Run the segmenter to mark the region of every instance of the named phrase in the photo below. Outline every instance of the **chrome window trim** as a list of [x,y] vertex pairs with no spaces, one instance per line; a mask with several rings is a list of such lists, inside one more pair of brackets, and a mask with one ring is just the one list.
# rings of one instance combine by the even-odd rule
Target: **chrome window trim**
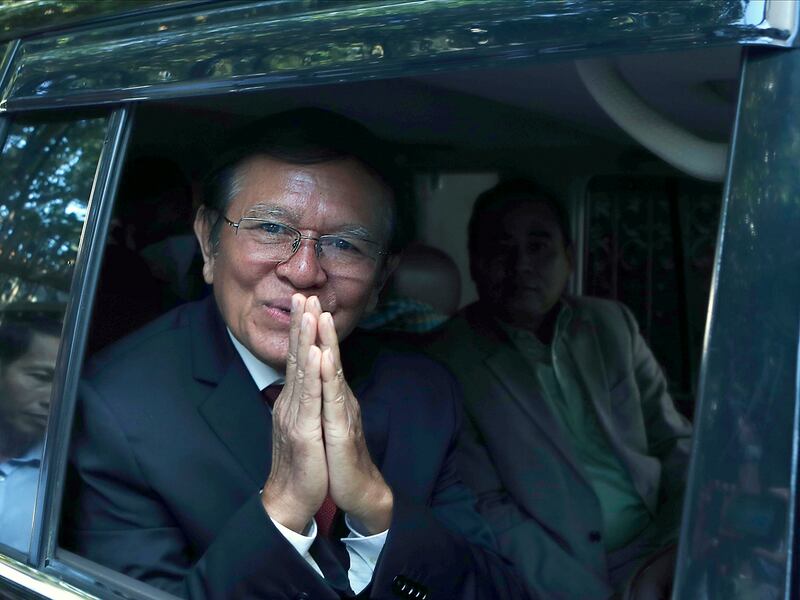
[[23,589],[32,593],[27,597],[48,598],[56,600],[95,600],[97,598],[67,583],[59,578],[54,577],[7,556],[0,554],[0,591],[7,591],[9,587]]
[[639,0],[570,3],[554,0],[527,2],[516,0],[420,0],[412,1],[382,0],[328,8],[302,11],[303,3],[261,1],[248,4],[214,4],[190,11],[155,16],[140,23],[118,22],[94,29],[44,35],[23,41],[13,66],[12,79],[3,91],[0,109],[12,111],[182,97],[414,75],[439,71],[493,66],[545,58],[575,58],[612,52],[662,51],[694,47],[742,44],[785,45],[794,33],[767,23],[765,0],[747,0],[643,3]]
[[8,41],[0,63],[0,90],[6,89],[11,72],[11,68],[17,55],[20,44],[20,39]]

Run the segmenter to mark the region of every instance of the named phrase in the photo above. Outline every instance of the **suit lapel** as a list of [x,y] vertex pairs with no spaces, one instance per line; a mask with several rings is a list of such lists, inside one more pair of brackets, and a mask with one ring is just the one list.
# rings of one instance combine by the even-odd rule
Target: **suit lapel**
[[568,335],[564,336],[565,343],[576,366],[576,371],[583,381],[592,404],[609,437],[614,433],[609,431],[604,417],[610,414],[610,397],[608,380],[603,359],[604,354],[601,349],[594,324],[575,309],[575,314],[569,326]]
[[479,315],[478,308],[473,306],[474,311],[466,316],[473,328],[484,333],[477,338],[487,354],[484,360],[487,367],[496,377],[522,413],[535,422],[543,436],[548,439],[581,478],[585,478],[569,442],[556,418],[539,391],[539,386],[535,375],[530,366],[516,349],[513,343],[501,329],[489,319]]
[[255,485],[263,485],[271,465],[271,417],[253,380],[231,342],[212,297],[204,301],[204,310],[198,312],[192,320],[192,358],[195,378],[215,386],[199,407],[199,411],[210,427],[253,481]]
[[538,389],[538,383],[530,367],[518,353],[509,349],[503,348],[494,353],[485,360],[487,366],[501,382],[520,410],[535,422],[544,436],[548,439],[562,455],[567,463],[573,468],[580,477],[585,477],[575,457],[569,441],[566,437],[560,425]]

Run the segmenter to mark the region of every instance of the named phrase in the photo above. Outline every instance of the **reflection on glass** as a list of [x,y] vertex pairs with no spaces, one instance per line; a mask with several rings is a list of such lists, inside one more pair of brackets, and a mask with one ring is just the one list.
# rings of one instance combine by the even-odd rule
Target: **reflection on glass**
[[795,467],[793,463],[797,392],[800,279],[796,276],[800,253],[796,230],[800,217],[800,171],[797,167],[800,132],[795,100],[800,90],[800,54],[753,52],[747,55],[734,144],[711,322],[704,358],[705,375],[700,384],[701,398],[696,423],[694,467],[686,498],[682,553],[679,563],[675,598],[776,599],[798,596],[787,587],[792,567],[791,537]]
[[104,97],[139,98],[191,93],[191,85],[228,87],[235,78],[240,85],[248,77],[254,85],[283,86],[288,82],[308,82],[317,77],[335,77],[336,81],[363,79],[381,73],[391,76],[421,68],[429,69],[439,61],[534,57],[541,54],[578,53],[602,46],[614,48],[640,44],[653,48],[682,47],[692,43],[717,43],[767,35],[743,22],[746,1],[697,0],[683,3],[653,2],[501,2],[494,0],[448,0],[440,2],[351,2],[347,0],[298,0],[291,2],[264,1],[241,4],[222,2],[201,5],[196,11],[132,20],[25,40],[13,69],[13,80],[5,98],[11,108],[19,99],[76,98],[104,91]]
[[[145,8],[151,5],[165,4],[165,0],[100,0],[88,1],[84,0],[0,0],[0,34],[7,36],[21,37],[26,34],[37,30],[66,25],[90,18]],[[171,4],[179,4],[188,0],[169,0]]]
[[87,205],[105,131],[105,118],[12,125],[0,157],[0,543],[24,552],[28,550],[45,431],[62,324],[80,237],[87,211]]
[[61,321],[43,312],[27,315],[6,315],[0,327],[0,542],[21,550],[28,548],[42,450],[42,443],[48,416],[52,383],[60,337]]

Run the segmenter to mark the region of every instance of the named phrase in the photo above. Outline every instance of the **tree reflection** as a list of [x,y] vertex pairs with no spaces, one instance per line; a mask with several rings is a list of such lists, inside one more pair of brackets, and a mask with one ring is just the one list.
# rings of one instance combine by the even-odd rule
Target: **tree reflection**
[[105,119],[85,119],[37,124],[12,124],[0,158],[0,307],[13,303],[50,302],[65,303],[67,296],[81,232],[86,215],[89,196],[105,131]]
[[23,0],[0,0],[0,33],[13,33],[15,36],[53,26],[67,24],[94,17],[140,9],[155,5],[184,3],[188,0]]

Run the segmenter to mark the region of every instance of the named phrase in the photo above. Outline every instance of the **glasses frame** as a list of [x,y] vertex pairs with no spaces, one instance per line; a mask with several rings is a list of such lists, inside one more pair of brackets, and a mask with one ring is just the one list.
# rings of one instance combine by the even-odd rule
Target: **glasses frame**
[[[287,257],[279,262],[284,262],[288,260],[296,253],[300,246],[302,240],[309,240],[314,241],[315,256],[319,259],[322,254],[321,240],[328,238],[332,238],[347,237],[342,234],[326,234],[317,237],[303,234],[295,228],[279,221],[275,221],[253,217],[241,217],[238,222],[232,221],[223,214],[222,217],[228,226],[235,228],[237,237],[241,222],[247,220],[268,223],[273,223],[285,228],[295,234],[295,238],[292,244],[291,251]],[[378,248],[375,258],[367,256],[377,263],[380,256],[385,256],[389,254],[386,250],[380,249],[381,245],[377,242],[368,239],[358,238],[362,241]]]

